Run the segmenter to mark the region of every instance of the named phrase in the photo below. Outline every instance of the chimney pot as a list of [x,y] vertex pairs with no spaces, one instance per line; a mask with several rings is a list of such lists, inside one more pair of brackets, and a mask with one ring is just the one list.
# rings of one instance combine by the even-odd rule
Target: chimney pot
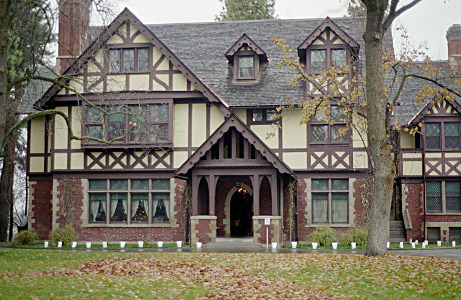
[[453,24],[448,30],[446,35],[448,46],[448,58],[451,63],[455,65],[461,65],[461,25],[459,24]]

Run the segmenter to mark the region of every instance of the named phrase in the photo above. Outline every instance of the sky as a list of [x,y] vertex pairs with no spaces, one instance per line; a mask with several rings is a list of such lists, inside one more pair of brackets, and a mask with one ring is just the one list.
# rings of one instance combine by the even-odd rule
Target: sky
[[[415,48],[426,43],[428,48],[427,53],[433,60],[447,59],[447,51],[446,32],[452,24],[461,24],[461,0],[424,0],[415,7],[398,18],[394,24],[394,45],[398,52],[401,41],[400,34],[395,31],[395,26],[402,26],[408,30],[409,36],[409,43]],[[119,2],[119,12],[126,6],[145,24],[179,23],[202,22],[214,22],[215,16],[221,11],[222,3],[216,0],[125,0]],[[333,17],[341,17],[346,14],[347,0],[276,0],[276,13],[280,19],[325,18],[326,16]],[[403,5],[411,0],[401,0]]]

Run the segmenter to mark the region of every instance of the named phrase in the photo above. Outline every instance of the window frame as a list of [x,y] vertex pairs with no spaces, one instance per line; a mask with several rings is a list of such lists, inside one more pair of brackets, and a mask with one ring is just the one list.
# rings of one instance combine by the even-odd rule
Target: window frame
[[[425,208],[427,213],[430,214],[453,214],[460,215],[461,213],[461,209],[459,211],[449,210],[447,208],[447,196],[446,183],[449,182],[458,182],[460,187],[458,197],[459,197],[459,201],[461,202],[461,180],[427,180],[424,187],[425,187]],[[441,209],[440,211],[430,210],[429,211],[428,204],[428,194],[427,187],[428,183],[440,183],[441,189]],[[461,203],[460,202],[460,207],[461,207]]]
[[[251,49],[248,45],[244,44],[235,54],[233,60],[233,74],[234,74],[233,78],[235,82],[248,82],[257,81],[259,78],[259,57],[257,53]],[[250,77],[240,77],[240,58],[244,58],[247,57],[253,57],[253,75]]]
[[[329,225],[342,226],[350,224],[350,208],[349,206],[351,201],[350,196],[350,178],[311,178],[311,193],[310,191],[311,198],[311,224],[315,226],[324,225]],[[346,222],[333,222],[333,204],[332,204],[335,199],[333,199],[333,194],[347,194],[347,201],[346,208],[347,206],[346,218]],[[320,195],[323,194],[327,194],[327,222],[314,222],[315,215],[314,206],[314,195]],[[313,180],[323,180],[328,181],[328,185],[326,189],[313,189]],[[347,181],[347,189],[333,189],[332,182],[335,180],[342,180]]]
[[[151,71],[152,61],[152,45],[146,44],[141,44],[131,47],[126,47],[114,45],[108,47],[107,52],[106,66],[108,74],[128,74],[133,73],[137,74],[142,73],[148,73]],[[147,50],[147,70],[139,70],[139,50]],[[133,65],[133,70],[125,70],[125,52],[134,50]],[[119,66],[118,70],[111,70],[111,61],[112,55],[110,54],[115,51],[119,51]]]
[[[167,129],[166,140],[156,141],[146,140],[148,141],[130,141],[131,133],[127,134],[122,140],[116,141],[110,145],[90,140],[82,140],[82,148],[89,148],[97,146],[99,148],[120,148],[121,146],[125,148],[136,148],[149,146],[152,147],[170,148],[173,144],[173,99],[160,99],[158,100],[151,100],[140,103],[137,101],[128,101],[121,103],[118,102],[110,103],[116,106],[104,105],[96,105],[99,107],[108,112],[116,107],[122,107],[124,116],[123,115],[125,132],[130,129],[131,116],[129,114],[129,107],[140,107],[144,106],[149,107],[157,105],[166,105],[168,108],[168,118],[164,121],[155,121],[149,122],[150,125],[166,125]],[[82,119],[82,131],[84,135],[87,135],[89,127],[101,124],[103,131],[103,139],[107,141],[109,140],[110,122],[110,116],[105,116],[102,123],[87,122],[87,118],[88,110],[92,107],[84,103],[82,109],[83,114]]]
[[[345,65],[352,65],[352,60],[347,58],[351,58],[352,56],[348,46],[344,44],[323,44],[321,45],[313,45],[309,46],[306,52],[306,70],[308,74],[313,74],[317,75],[322,73],[324,70],[333,66],[333,59],[332,52],[337,50],[341,50],[345,51],[346,57]],[[318,72],[312,72],[312,52],[316,51],[325,51],[325,67],[322,71]],[[336,67],[342,67],[342,65]]]
[[[458,119],[453,119],[433,120],[429,119],[424,122],[424,146],[426,151],[435,151],[433,152],[440,151],[459,151],[461,148],[460,144],[461,141],[459,133],[461,132],[461,121]],[[458,124],[458,147],[454,148],[447,148],[446,143],[447,137],[445,129],[447,123],[453,123]],[[439,148],[428,148],[428,142],[427,140],[429,136],[427,134],[427,124],[439,124],[440,128],[439,140],[440,146]],[[429,137],[435,137],[434,135]],[[453,137],[452,135],[448,137]]]
[[[347,128],[346,134],[344,135],[344,139],[339,140],[335,141],[332,139],[333,133],[333,128],[340,126],[347,126],[348,122],[347,119],[342,119],[334,120],[332,117],[332,112],[333,108],[339,108],[339,106],[332,105],[329,111],[330,122],[322,120],[316,120],[313,116],[308,124],[309,124],[308,134],[309,136],[308,141],[309,139],[309,144],[314,145],[323,145],[327,144],[336,145],[347,145],[351,143],[351,129]],[[317,126],[327,126],[327,137],[326,141],[315,141],[313,135],[313,128]],[[335,121],[332,125],[330,121]]]
[[[248,112],[248,124],[271,124],[275,123],[280,120],[280,114],[278,117],[274,117],[272,120],[268,120],[268,111],[274,111],[274,115],[277,116],[277,112],[276,108],[260,108],[256,109],[250,109]],[[254,113],[257,111],[261,111],[262,115],[262,121],[254,120]]]
[[[159,226],[171,225],[173,213],[172,210],[172,198],[174,195],[171,190],[172,183],[170,178],[125,178],[121,179],[117,178],[102,179],[92,178],[88,180],[88,189],[87,193],[88,197],[88,214],[87,219],[89,225],[124,226],[137,226],[148,225]],[[155,194],[168,194],[168,199],[167,220],[160,222],[154,221],[155,208],[153,206]],[[127,194],[125,212],[126,210],[126,221],[118,221],[112,220],[112,217],[115,212],[112,211],[112,196],[117,194]],[[147,194],[147,221],[133,221],[134,215],[133,202],[140,199],[133,199],[133,195],[139,195],[142,194]],[[92,221],[92,199],[91,201],[92,195],[104,195],[106,208],[104,221]],[[132,186],[134,180],[148,180],[148,185],[146,189],[137,189]],[[127,188],[111,188],[111,182],[115,180],[127,180]],[[154,180],[168,180],[168,189],[156,189],[154,186]],[[91,189],[91,180],[96,181],[106,181],[106,189]],[[93,200],[97,202],[102,200]]]

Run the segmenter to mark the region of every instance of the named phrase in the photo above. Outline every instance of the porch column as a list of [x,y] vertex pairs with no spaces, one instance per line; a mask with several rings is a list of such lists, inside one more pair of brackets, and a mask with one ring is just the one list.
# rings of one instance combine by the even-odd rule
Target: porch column
[[277,198],[278,200],[277,185],[277,175],[275,174],[273,175],[271,175],[271,188],[272,206],[272,216],[278,216],[278,203]]
[[192,178],[192,216],[197,216],[198,214],[198,183],[197,176],[193,171]]
[[214,216],[215,214],[215,185],[216,185],[215,181],[215,177],[213,174],[209,176],[209,183],[208,187],[209,191],[209,214],[210,216]]
[[255,174],[254,176],[253,174],[253,206],[254,216],[259,216],[260,214],[259,205],[259,201],[260,185],[259,174]]

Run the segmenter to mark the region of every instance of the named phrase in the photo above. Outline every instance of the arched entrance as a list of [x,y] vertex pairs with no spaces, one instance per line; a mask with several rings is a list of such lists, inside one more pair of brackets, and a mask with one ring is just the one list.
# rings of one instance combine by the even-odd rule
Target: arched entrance
[[248,191],[242,187],[238,188],[232,196],[230,203],[230,224],[231,226],[230,235],[234,237],[241,236],[252,236],[253,234],[252,228],[253,206],[253,201],[252,197]]

